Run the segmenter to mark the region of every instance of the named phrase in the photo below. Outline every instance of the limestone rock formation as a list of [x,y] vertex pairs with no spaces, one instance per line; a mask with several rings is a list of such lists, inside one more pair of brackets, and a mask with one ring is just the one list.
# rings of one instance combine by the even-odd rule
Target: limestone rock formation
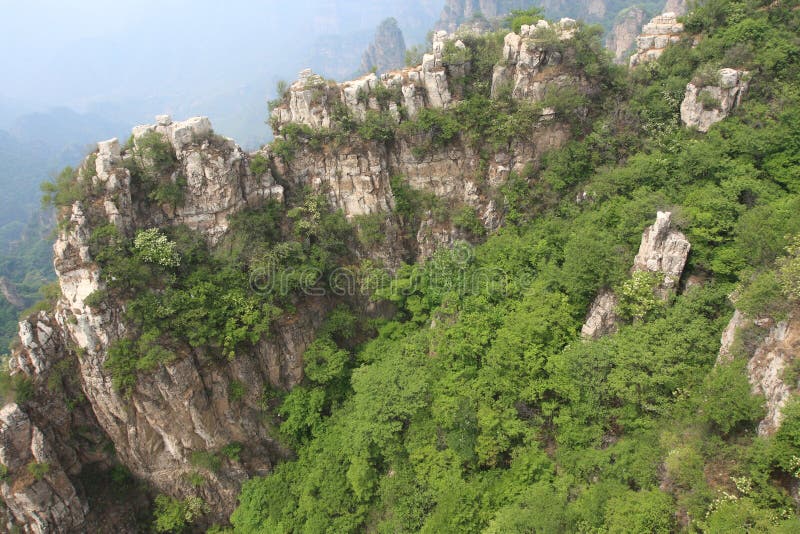
[[606,47],[611,51],[614,56],[614,62],[621,64],[627,62],[627,56],[633,50],[636,45],[638,36],[642,27],[646,14],[640,7],[635,6],[621,13],[613,29],[608,34],[606,38]]
[[641,64],[657,59],[664,51],[668,45],[679,41],[684,30],[683,24],[678,21],[675,12],[666,12],[661,15],[655,17],[647,24],[643,28],[641,33],[637,39],[637,51],[630,57],[630,66],[635,67]]
[[339,84],[326,80],[307,69],[301,72],[297,81],[290,86],[287,98],[271,112],[273,128],[277,133],[285,125],[291,123],[303,124],[316,129],[331,127],[335,108],[341,105],[358,120],[363,120],[368,110],[380,110],[381,106],[374,93],[379,87],[397,95],[399,102],[391,101],[389,107],[399,121],[398,105],[402,105],[409,118],[414,118],[421,108],[447,108],[453,100],[449,88],[447,71],[443,63],[444,43],[455,38],[444,32],[437,32],[433,38],[433,53],[424,55],[422,65],[389,72],[379,76],[371,72],[357,79]]
[[563,54],[555,47],[548,45],[546,41],[547,37],[553,34],[561,41],[566,41],[572,38],[576,30],[576,22],[571,19],[564,19],[552,25],[545,20],[541,20],[534,26],[523,25],[519,34],[511,33],[504,38],[503,63],[495,65],[492,82],[492,97],[497,97],[502,91],[510,89],[513,98],[529,100],[535,102],[543,100],[549,91],[557,91],[566,87],[576,87],[588,91],[584,80],[578,75],[573,74],[566,70],[555,68],[563,64]]
[[[120,164],[132,155],[120,149],[117,139],[99,143],[93,170],[83,165],[86,172],[96,171],[93,182],[104,200],[90,203],[76,202],[69,210],[69,226],[61,232],[54,247],[54,263],[62,293],[52,321],[44,317],[22,323],[20,330],[21,348],[13,357],[14,372],[23,373],[38,383],[57,358],[70,354],[76,359],[80,387],[97,419],[95,425],[111,439],[120,460],[136,475],[166,493],[180,497],[197,492],[182,475],[193,471],[188,459],[194,451],[214,451],[234,441],[249,444],[240,462],[226,461],[218,472],[207,473],[202,495],[216,517],[223,518],[232,511],[241,483],[252,474],[266,473],[284,453],[263,422],[259,396],[266,386],[288,388],[302,380],[302,354],[326,314],[326,299],[298,306],[302,311],[279,319],[274,335],[258,343],[252,358],[240,358],[228,365],[214,367],[200,361],[200,354],[187,354],[140,379],[127,397],[115,388],[105,364],[109,343],[125,335],[124,302],[97,308],[87,305],[87,297],[104,288],[99,269],[90,254],[89,240],[97,220],[108,219],[125,236],[137,230],[167,224],[186,224],[214,244],[227,230],[228,216],[248,207],[257,206],[270,197],[281,201],[283,191],[268,172],[257,177],[249,168],[249,156],[231,141],[214,135],[208,119],[198,118],[176,123],[161,115],[155,124],[134,128],[134,145],[150,132],[163,136],[175,152],[177,161],[173,179],[180,175],[186,179],[185,200],[179,207],[162,206],[142,198],[131,184],[131,173]],[[229,391],[235,381],[251,392],[237,403],[230,401]]]
[[732,349],[737,336],[746,329],[756,329],[761,332],[760,339],[751,353],[743,354],[749,358],[747,368],[748,378],[754,395],[764,395],[766,414],[764,419],[758,424],[758,434],[762,436],[772,435],[779,429],[782,419],[782,410],[786,403],[798,390],[800,386],[797,382],[788,382],[785,372],[800,354],[800,323],[795,314],[780,322],[764,317],[756,319],[749,318],[737,309],[722,334],[720,349],[716,364],[720,365],[731,361],[734,357]]
[[616,313],[616,309],[618,305],[618,300],[613,291],[606,289],[598,294],[590,309],[585,322],[581,330],[581,335],[586,339],[597,339],[605,335],[616,332],[619,318]]
[[402,32],[398,26],[396,19],[390,18],[383,21],[378,28],[374,40],[362,56],[361,72],[369,72],[374,69],[379,73],[402,68],[405,62],[405,55],[406,47]]
[[663,273],[664,277],[659,290],[663,297],[676,288],[684,269],[691,246],[689,242],[683,234],[671,226],[671,212],[658,212],[656,222],[644,231],[639,251],[635,258],[632,272],[642,271]]
[[17,404],[11,403],[0,409],[0,461],[7,473],[0,482],[0,494],[8,507],[13,524],[6,530],[11,532],[13,526],[25,525],[25,532],[40,534],[56,532],[77,532],[84,527],[86,507],[80,500],[74,487],[61,465],[57,456],[42,432],[20,408]]
[[782,420],[782,409],[791,396],[797,389],[798,383],[787,383],[784,378],[784,371],[797,356],[800,348],[800,323],[791,318],[773,325],[750,359],[747,366],[748,375],[754,394],[764,395],[766,402],[766,417],[759,423],[758,430],[759,435],[771,435],[779,428]]
[[[665,301],[676,289],[683,272],[691,246],[689,242],[683,234],[671,226],[671,212],[657,212],[656,222],[645,230],[630,273],[649,272],[662,274],[664,278],[654,292]],[[619,319],[616,314],[618,300],[612,291],[605,289],[598,295],[592,305],[582,328],[583,338],[596,339],[616,330]]]
[[681,120],[686,126],[695,128],[701,132],[707,132],[711,126],[727,117],[731,111],[740,105],[749,87],[749,72],[728,68],[724,68],[717,73],[716,80],[710,81],[695,80],[687,85],[684,99],[681,105]]

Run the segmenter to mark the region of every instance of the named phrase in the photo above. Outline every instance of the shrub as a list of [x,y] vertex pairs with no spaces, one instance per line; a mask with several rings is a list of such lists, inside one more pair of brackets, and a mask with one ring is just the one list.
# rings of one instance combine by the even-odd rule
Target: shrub
[[184,473],[183,478],[193,487],[201,487],[205,485],[207,481],[204,476],[200,473],[196,471],[193,471],[188,473]]
[[519,34],[521,30],[521,25],[533,25],[539,20],[543,18],[543,13],[541,8],[535,8],[537,7],[525,10],[516,10],[512,11],[510,16],[506,20],[506,22],[510,27],[513,32]]
[[185,197],[185,191],[187,184],[186,178],[181,175],[177,175],[174,180],[171,179],[159,182],[147,196],[151,200],[160,204],[168,204],[174,208],[178,207],[183,205]]
[[386,238],[384,231],[384,221],[386,214],[379,212],[368,214],[363,214],[353,218],[353,222],[356,228],[359,242],[365,247],[369,248],[385,242]]
[[232,442],[222,448],[220,452],[226,457],[232,461],[236,462],[240,461],[240,457],[243,447],[241,443],[236,442]]
[[704,379],[702,408],[705,420],[713,425],[715,429],[723,434],[727,434],[746,425],[751,424],[763,417],[763,398],[752,394],[750,385],[747,378],[746,359],[737,358],[732,362],[715,366],[713,370]]
[[191,496],[184,500],[180,500],[164,495],[160,495],[155,498],[154,525],[156,532],[163,532],[180,533],[190,525],[199,519],[200,517],[208,512],[208,505],[199,497]]
[[387,112],[381,112],[368,110],[365,119],[357,128],[359,135],[365,139],[380,142],[390,142],[394,137],[396,123],[392,115]]
[[253,174],[257,176],[261,176],[265,174],[269,171],[269,162],[267,158],[261,153],[257,153],[251,158],[250,163],[250,168]]
[[478,215],[475,209],[469,206],[462,206],[453,216],[453,225],[457,228],[469,233],[473,236],[478,237],[484,236],[486,233],[486,229]]
[[232,402],[238,402],[243,399],[246,393],[246,389],[244,384],[237,380],[232,380],[229,385],[228,399]]
[[172,146],[163,135],[155,131],[151,131],[144,134],[136,140],[135,144],[136,148],[136,155],[141,166],[145,169],[147,178],[151,181],[155,182],[162,177],[173,172],[178,162],[176,155]]
[[778,261],[779,270],[778,273],[778,279],[785,295],[790,298],[796,300],[800,300],[800,233],[791,238],[790,243],[786,248],[787,256]]
[[630,279],[625,281],[619,291],[619,303],[617,311],[622,317],[632,320],[640,321],[645,319],[663,307],[663,303],[655,292],[664,277],[664,273],[639,271],[633,274]]
[[27,469],[30,474],[38,481],[42,480],[50,471],[50,467],[49,463],[45,462],[32,462],[27,465]]
[[190,454],[189,461],[192,466],[205,469],[214,472],[218,471],[221,467],[222,461],[218,455],[210,451],[194,451]]
[[72,167],[65,167],[51,182],[42,182],[41,187],[43,194],[42,201],[43,207],[63,207],[70,206],[76,201],[86,198],[88,191],[87,185]]
[[700,103],[704,110],[712,110],[721,108],[721,102],[709,91],[704,89],[699,92],[698,97],[698,102]]
[[158,228],[152,228],[147,230],[139,231],[136,236],[134,242],[134,246],[139,256],[143,261],[156,264],[165,267],[176,267],[180,265],[180,256],[176,249],[176,244],[168,239]]
[[751,318],[770,317],[781,321],[786,316],[789,310],[779,277],[775,272],[770,270],[757,273],[743,286],[736,301],[737,308]]

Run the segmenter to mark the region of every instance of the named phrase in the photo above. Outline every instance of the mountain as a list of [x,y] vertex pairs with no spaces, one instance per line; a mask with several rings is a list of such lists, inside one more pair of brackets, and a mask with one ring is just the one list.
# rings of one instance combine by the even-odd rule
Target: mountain
[[362,56],[361,65],[361,72],[366,73],[374,69],[380,73],[401,68],[405,63],[405,57],[406,47],[402,32],[398,26],[396,19],[390,18],[382,22],[378,27],[374,39]]
[[535,19],[512,30],[455,36],[438,31],[421,64],[337,83],[306,68],[269,107],[275,140],[251,152],[215,132],[207,116],[177,120],[166,114],[133,129],[130,142],[100,141],[79,166],[45,185],[46,198],[58,217],[53,260],[58,282],[42,304],[25,316],[0,383],[0,493],[4,526],[32,532],[666,532],[792,532],[800,530],[799,477],[800,191],[797,148],[800,142],[800,10],[783,3],[724,0],[699,5],[683,20],[660,14],[645,27],[629,65],[614,65],[597,28],[579,21]]

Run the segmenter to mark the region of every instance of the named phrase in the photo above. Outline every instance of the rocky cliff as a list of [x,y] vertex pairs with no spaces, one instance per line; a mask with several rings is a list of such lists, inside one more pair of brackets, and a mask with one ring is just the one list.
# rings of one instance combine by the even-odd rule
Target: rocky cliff
[[748,317],[737,308],[722,335],[717,365],[728,363],[737,357],[748,358],[747,371],[753,394],[764,396],[766,413],[764,419],[758,424],[758,434],[764,436],[772,435],[778,430],[783,419],[782,410],[786,403],[798,390],[798,380],[796,374],[792,372],[800,347],[800,325],[795,314],[777,322],[769,317]]
[[681,119],[684,125],[695,128],[701,132],[707,132],[711,126],[727,117],[734,109],[740,105],[748,90],[750,76],[749,72],[728,68],[724,68],[712,74],[711,79],[699,77],[687,85],[684,98],[681,104]]
[[615,62],[622,64],[627,62],[627,57],[633,50],[637,43],[637,38],[640,33],[646,14],[640,7],[635,6],[621,13],[620,14],[612,30],[607,34],[606,41],[606,46],[614,56]]
[[383,21],[378,28],[374,39],[362,56],[361,71],[366,72],[374,71],[381,73],[403,67],[405,62],[405,55],[406,47],[402,32],[394,18],[390,18]]
[[684,30],[683,24],[677,20],[677,15],[672,12],[666,12],[661,15],[657,16],[650,20],[643,28],[640,35],[636,38],[636,51],[631,57],[629,61],[631,67],[635,67],[641,64],[657,59],[663,52],[669,44],[678,42]]
[[[659,277],[653,290],[656,296],[664,301],[677,291],[678,283],[682,275],[692,245],[682,233],[673,227],[670,212],[658,212],[656,222],[644,231],[638,252],[634,260],[630,273],[654,273]],[[619,298],[611,289],[604,289],[596,298],[589,311],[581,332],[583,337],[589,339],[596,339],[602,336],[616,331],[620,320],[617,311],[619,304]]]
[[[116,235],[129,240],[150,229],[184,228],[213,251],[226,245],[234,215],[272,203],[295,208],[303,191],[319,194],[354,223],[369,215],[380,217],[384,242],[356,252],[391,269],[403,262],[428,257],[440,246],[476,236],[429,208],[413,224],[395,211],[398,201],[397,180],[449,210],[470,209],[484,232],[501,226],[505,214],[495,199],[511,174],[537,165],[544,153],[569,139],[572,129],[554,110],[543,109],[542,96],[569,83],[591,96],[591,83],[579,74],[569,42],[582,27],[569,19],[550,27],[528,28],[507,37],[502,65],[482,87],[512,84],[511,98],[537,112],[525,133],[490,148],[457,137],[445,145],[425,145],[429,132],[402,134],[388,140],[363,136],[360,129],[376,117],[389,118],[393,126],[409,122],[426,110],[451,110],[463,100],[463,78],[473,72],[464,43],[442,31],[435,36],[433,51],[421,65],[336,84],[305,71],[271,114],[278,136],[275,144],[249,155],[231,140],[217,135],[206,117],[177,122],[159,115],[154,124],[137,126],[125,147],[115,139],[101,142],[75,173],[83,187],[81,197],[62,206],[54,263],[61,294],[51,311],[30,317],[20,325],[20,343],[11,360],[12,373],[30,383],[31,395],[5,408],[0,419],[0,461],[7,471],[0,490],[9,510],[9,522],[31,532],[124,530],[125,514],[114,524],[86,481],[87,473],[106,472],[121,464],[153,491],[205,503],[206,522],[224,521],[233,509],[240,486],[249,477],[269,472],[275,463],[291,454],[276,438],[273,419],[264,412],[265,392],[292,388],[303,381],[303,354],[338,297],[294,297],[288,311],[271,321],[269,330],[231,358],[218,358],[201,347],[172,342],[171,356],[137,372],[123,388],[113,370],[111,350],[137,328],[129,322],[128,298],[102,299],[118,280],[104,269],[97,247],[98,235]],[[542,29],[558,35],[558,52],[536,36]],[[358,126],[357,131],[338,131],[343,116]],[[155,178],[142,171],[161,165],[163,172]],[[235,444],[244,444],[234,456],[221,453]]]

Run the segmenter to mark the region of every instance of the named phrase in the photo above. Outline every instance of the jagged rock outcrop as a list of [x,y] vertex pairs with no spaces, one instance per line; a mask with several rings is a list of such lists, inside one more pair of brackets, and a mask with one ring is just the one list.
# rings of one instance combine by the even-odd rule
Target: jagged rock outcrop
[[[106,449],[107,439],[99,426],[91,408],[84,400],[77,375],[76,359],[65,342],[62,328],[51,314],[39,312],[20,323],[20,347],[9,363],[13,373],[23,373],[35,383],[47,385],[31,398],[5,406],[0,413],[0,461],[8,472],[0,487],[0,492],[10,511],[9,518],[12,524],[26,532],[69,532],[92,531],[96,525],[87,514],[86,487],[73,479],[88,465],[97,465],[107,469],[113,462]],[[116,523],[113,517],[106,524]]]
[[691,246],[685,235],[671,226],[671,212],[658,212],[656,222],[645,230],[642,239],[639,250],[634,260],[632,272],[651,272],[664,274],[664,278],[658,290],[663,299],[676,289],[686,263]]
[[9,526],[8,531],[14,526],[24,525],[24,531],[36,534],[78,532],[85,526],[86,505],[81,502],[74,487],[60,463],[58,458],[42,432],[20,408],[16,403],[5,405],[0,412],[0,461],[7,472],[0,484],[0,492],[9,510],[13,524]]
[[446,69],[443,63],[443,54],[445,43],[454,38],[445,32],[437,32],[433,38],[433,53],[424,55],[420,66],[388,72],[379,77],[373,73],[339,84],[326,80],[307,69],[301,72],[297,81],[290,86],[287,97],[271,114],[273,128],[276,132],[289,123],[303,124],[316,129],[330,127],[337,107],[342,106],[358,120],[363,120],[368,110],[381,110],[380,103],[374,93],[378,87],[395,93],[398,101],[389,102],[389,109],[399,122],[399,105],[404,108],[408,118],[414,118],[420,109],[427,107],[436,108],[445,108],[452,102]]
[[[163,136],[175,152],[177,163],[172,179],[185,178],[185,201],[177,207],[155,204],[139,193],[122,161],[131,157],[130,151],[122,151],[116,140],[99,143],[97,153],[84,164],[82,171],[94,160],[93,186],[99,191],[99,200],[75,203],[69,210],[69,225],[61,232],[54,247],[54,264],[62,292],[52,321],[23,322],[20,329],[21,349],[15,353],[13,369],[40,383],[53,362],[71,352],[77,360],[76,377],[97,421],[93,424],[109,437],[120,460],[137,476],[166,493],[177,497],[198,494],[211,506],[212,517],[223,519],[230,513],[242,482],[252,475],[268,473],[274,461],[285,454],[264,423],[260,397],[266,387],[290,388],[302,379],[302,355],[330,306],[325,298],[298,304],[299,312],[278,319],[273,336],[262,339],[251,354],[224,365],[209,365],[198,352],[182,353],[180,357],[150,373],[143,374],[127,396],[115,388],[105,364],[111,342],[125,336],[124,303],[115,303],[94,308],[87,304],[87,297],[104,288],[99,267],[91,256],[89,243],[94,226],[108,220],[124,235],[131,235],[136,229],[182,223],[199,232],[213,245],[227,232],[228,216],[248,207],[260,206],[267,198],[281,200],[283,191],[268,172],[258,177],[249,169],[249,156],[230,140],[215,136],[205,117],[173,123],[169,117],[160,115],[156,124],[134,128],[133,143],[139,143],[149,131]],[[204,473],[206,485],[194,489],[185,476],[196,469],[188,461],[194,451],[216,451],[233,442],[248,444],[239,461],[225,460],[219,471]],[[233,382],[248,393],[234,402],[230,392]]]
[[578,88],[584,92],[588,91],[585,80],[563,68],[557,68],[564,63],[563,53],[553,46],[548,44],[548,40],[554,38],[560,41],[567,41],[573,37],[577,28],[577,23],[571,19],[562,19],[559,23],[551,24],[545,20],[540,20],[534,26],[522,25],[520,34],[510,33],[504,38],[503,63],[495,65],[492,82],[492,97],[497,97],[501,92],[510,88],[513,97],[537,102],[543,100],[549,91],[556,92],[566,87]]
[[[671,226],[671,213],[658,211],[655,223],[644,231],[638,252],[630,273],[643,272],[659,273],[664,277],[654,291],[663,301],[676,291],[692,246],[682,233]],[[619,319],[616,314],[618,300],[612,291],[605,289],[598,295],[592,305],[582,328],[582,337],[589,339],[596,339],[616,330]]]
[[749,72],[725,68],[719,71],[714,80],[695,80],[687,85],[684,99],[680,105],[681,119],[684,125],[695,128],[699,131],[704,133],[708,131],[712,125],[726,118],[734,109],[740,105],[749,87]]
[[637,44],[637,38],[641,30],[646,15],[643,9],[637,6],[634,6],[620,14],[613,28],[608,34],[606,38],[606,46],[614,56],[614,62],[621,64],[627,62],[627,58]]
[[616,332],[619,319],[616,313],[616,309],[619,302],[613,291],[606,289],[600,292],[592,304],[587,316],[586,320],[581,330],[582,337],[589,339],[597,339],[605,335]]
[[641,64],[657,59],[662,54],[669,44],[678,42],[681,38],[684,28],[683,24],[678,21],[675,12],[666,12],[661,15],[655,17],[647,24],[643,28],[641,33],[637,39],[637,51],[630,57],[630,66],[635,67]]
[[[794,314],[784,320],[777,322],[769,318],[751,319],[737,309],[722,334],[720,349],[716,364],[725,364],[737,356],[748,357],[747,369],[748,377],[754,395],[762,395],[765,399],[766,416],[758,425],[758,434],[762,436],[773,435],[778,429],[782,421],[782,410],[788,400],[797,392],[800,385],[796,377],[786,373],[800,354],[800,323]],[[757,340],[754,348],[745,344],[740,347],[744,354],[732,354],[735,340],[748,329],[752,329]]]
[[402,33],[395,18],[388,18],[379,25],[374,39],[362,56],[361,67],[361,72],[369,72],[374,69],[379,73],[402,68],[405,62],[406,44]]

